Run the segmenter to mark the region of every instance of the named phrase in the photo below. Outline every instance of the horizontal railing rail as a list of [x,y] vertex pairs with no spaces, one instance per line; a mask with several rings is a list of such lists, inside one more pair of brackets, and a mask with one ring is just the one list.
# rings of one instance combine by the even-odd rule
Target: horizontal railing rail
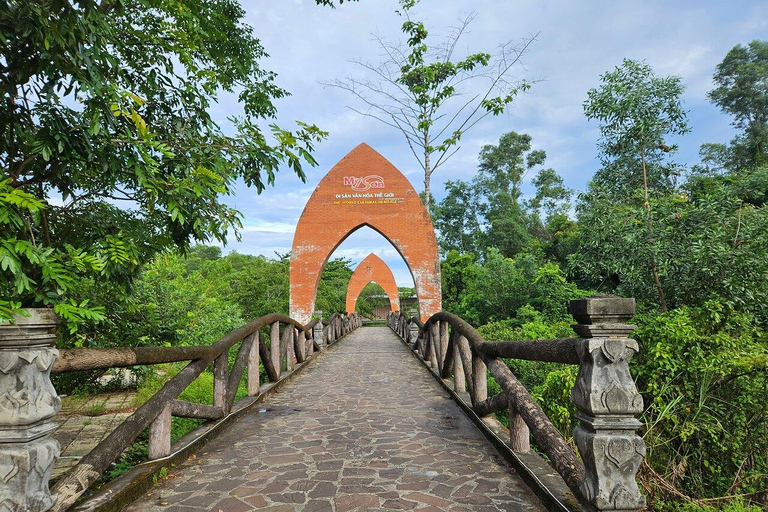
[[[59,480],[51,490],[57,499],[52,511],[62,512],[68,509],[109,467],[144,430],[149,428],[149,460],[167,457],[171,450],[171,420],[173,416],[216,421],[226,416],[232,411],[238,389],[245,373],[248,397],[258,395],[260,386],[260,362],[269,381],[275,383],[292,372],[297,364],[305,363],[316,353],[363,324],[357,315],[332,315],[326,323],[316,319],[305,325],[283,315],[269,314],[233,331],[209,346],[116,348],[98,349],[62,349],[52,369],[54,373],[190,361],[181,371],[167,381],[160,390],[139,407],[76,465]],[[178,400],[181,393],[213,363],[213,405]],[[229,363],[230,349],[240,344],[231,369]]]
[[[445,312],[437,313],[424,322],[398,311],[388,315],[388,325],[443,379],[451,379],[454,390],[459,393],[468,392],[471,409],[480,417],[507,410],[509,415],[509,447],[513,452],[529,453],[531,435],[566,484],[587,508],[601,510],[640,510],[646,505],[634,478],[645,453],[644,443],[635,431],[641,425],[635,416],[642,412],[642,401],[629,371],[628,362],[638,350],[638,344],[628,337],[635,326],[626,324],[634,314],[634,300],[607,296],[598,296],[571,302],[571,310],[578,323],[573,329],[582,337],[522,341],[488,342],[472,326],[456,315]],[[505,363],[504,358],[571,364],[580,366],[572,394],[579,423],[573,433],[579,454],[571,448],[541,408]],[[501,393],[488,398],[487,380],[489,372],[502,389]]]

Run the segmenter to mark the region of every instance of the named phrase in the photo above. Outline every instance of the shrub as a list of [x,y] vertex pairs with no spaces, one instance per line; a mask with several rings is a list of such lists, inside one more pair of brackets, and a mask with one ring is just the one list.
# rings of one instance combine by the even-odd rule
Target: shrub
[[662,315],[638,317],[639,329],[634,333],[642,347],[632,367],[646,404],[644,437],[648,447],[648,462],[660,476],[689,496],[700,498],[723,496],[737,491],[746,494],[765,492],[768,487],[768,421],[768,347],[766,334],[750,315],[738,312],[727,302],[713,299],[696,308],[682,307]]

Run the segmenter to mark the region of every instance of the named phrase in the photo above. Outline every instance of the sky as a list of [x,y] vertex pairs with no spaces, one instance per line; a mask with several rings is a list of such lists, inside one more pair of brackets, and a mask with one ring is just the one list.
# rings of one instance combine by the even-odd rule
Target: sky
[[[699,145],[708,142],[729,142],[734,135],[730,119],[707,100],[715,68],[732,47],[756,39],[768,39],[768,1],[601,1],[421,0],[414,17],[424,21],[437,42],[461,19],[474,12],[476,17],[456,49],[459,55],[483,51],[494,53],[501,43],[536,37],[513,76],[535,82],[529,91],[519,96],[508,113],[485,119],[462,137],[459,151],[432,176],[432,193],[438,200],[443,197],[445,180],[470,180],[476,172],[478,152],[483,145],[496,144],[501,135],[512,130],[532,135],[534,148],[547,151],[547,166],[555,168],[570,188],[581,192],[597,169],[598,123],[585,120],[582,105],[589,89],[599,85],[599,76],[621,64],[623,58],[646,60],[659,76],[679,75],[687,87],[683,98],[692,132],[672,141],[681,147],[675,161],[688,166],[697,163]],[[306,184],[287,168],[278,173],[275,185],[261,194],[240,184],[226,202],[244,214],[240,241],[232,238],[223,250],[270,256],[291,251],[294,229],[306,202],[321,178],[345,155],[361,142],[366,142],[396,166],[420,192],[423,188],[422,170],[399,132],[373,119],[355,113],[347,107],[362,107],[348,92],[324,86],[320,82],[348,76],[362,77],[363,70],[351,60],[381,63],[381,51],[372,34],[394,41],[403,40],[397,0],[360,0],[331,9],[317,6],[313,0],[241,0],[247,21],[271,57],[262,62],[264,68],[278,73],[277,83],[292,95],[276,101],[279,126],[290,129],[296,120],[313,123],[331,134],[314,152],[318,167],[306,167]],[[408,268],[392,245],[378,233],[363,227],[341,244],[332,257],[347,257],[355,265],[373,251],[391,267],[399,286],[414,286]],[[240,113],[235,96],[223,96],[212,110],[214,118],[226,128],[228,115]],[[523,193],[533,191],[529,183]]]

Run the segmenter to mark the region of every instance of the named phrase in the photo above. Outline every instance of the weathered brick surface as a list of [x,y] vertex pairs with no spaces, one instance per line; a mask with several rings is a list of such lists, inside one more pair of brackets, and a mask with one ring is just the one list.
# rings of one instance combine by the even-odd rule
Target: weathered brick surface
[[[308,201],[297,225],[292,248],[290,275],[290,316],[304,323],[311,319],[319,277],[325,264],[338,245],[353,232],[363,226],[368,226],[382,234],[402,255],[413,276],[422,319],[426,319],[441,310],[441,284],[437,243],[432,222],[418,194],[400,171],[367,144],[360,144],[332,168],[319,184]],[[354,179],[370,178],[355,185]],[[361,198],[359,194],[370,194],[371,198]],[[360,190],[369,185],[375,186],[366,190]]]
[[177,468],[147,496],[128,507],[128,512],[161,511],[170,512],[264,510],[297,511],[393,510],[506,511],[542,511],[543,507],[433,378],[414,359],[387,327],[360,328],[262,405],[261,413],[248,415],[206,446],[201,454]]
[[390,305],[392,311],[399,311],[399,291],[394,277],[388,265],[375,254],[369,254],[355,269],[349,281],[346,298],[346,310],[349,314],[355,312],[356,304],[358,298],[364,287],[373,281],[380,285],[388,296]]

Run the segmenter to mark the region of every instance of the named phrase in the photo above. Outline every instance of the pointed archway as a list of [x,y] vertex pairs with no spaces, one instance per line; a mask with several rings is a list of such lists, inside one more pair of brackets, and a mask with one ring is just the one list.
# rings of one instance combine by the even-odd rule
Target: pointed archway
[[380,258],[376,254],[371,253],[356,267],[350,279],[347,290],[346,301],[346,309],[349,314],[355,312],[358,298],[363,289],[371,282],[375,282],[382,288],[389,298],[390,306],[391,311],[399,311],[399,291],[394,277],[388,265]]
[[313,312],[317,288],[321,272],[332,253],[350,234],[363,226],[367,226],[378,232],[394,246],[405,261],[413,277],[421,316],[425,319],[441,310],[441,286],[438,247],[431,219],[418,194],[400,171],[364,142],[359,145],[334,166],[320,182],[307,203],[297,225],[292,248],[290,272],[290,315],[301,322],[308,322]]

